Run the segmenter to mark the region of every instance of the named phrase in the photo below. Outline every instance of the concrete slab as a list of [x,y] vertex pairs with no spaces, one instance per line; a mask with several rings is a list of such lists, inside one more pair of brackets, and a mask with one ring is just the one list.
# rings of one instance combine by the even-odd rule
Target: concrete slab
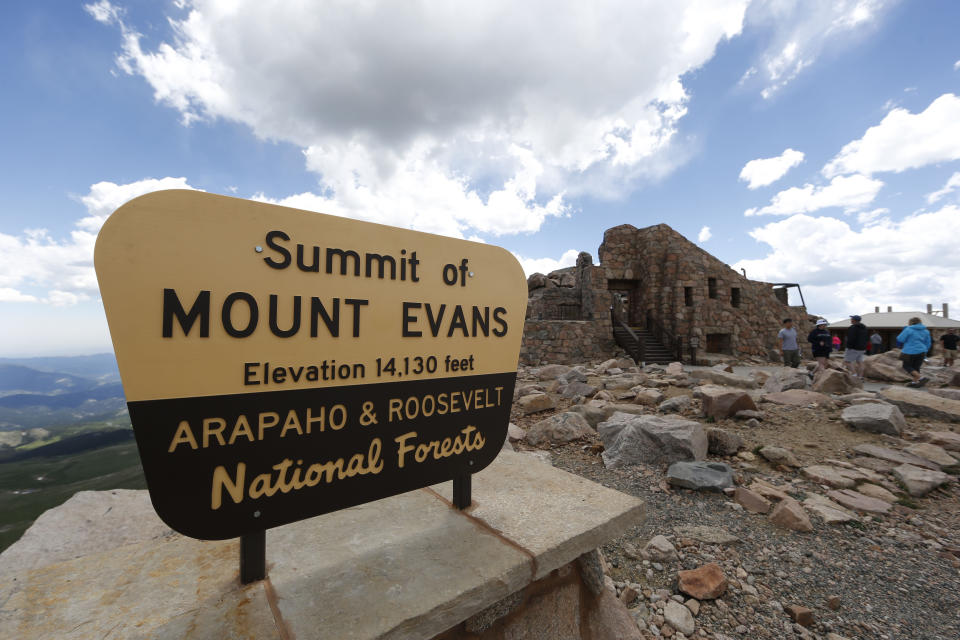
[[[635,497],[607,488],[575,475],[551,467],[531,465],[528,459],[519,454],[501,454],[490,467],[473,478],[473,506],[466,512],[531,554],[535,562],[534,579],[539,579],[573,559],[620,535],[644,518],[644,503]],[[452,494],[452,482],[433,487],[443,497],[449,499]],[[536,466],[536,477],[530,475],[532,466]]]
[[[642,520],[643,502],[544,464],[534,464],[528,456],[504,451],[492,465],[473,478],[474,506],[465,514],[449,505],[450,485],[417,491],[270,530],[267,535],[268,579],[242,588],[238,579],[239,541],[201,542],[173,534],[90,553],[78,558],[40,566],[24,553],[17,559],[29,568],[0,574],[0,626],[4,636],[71,640],[83,638],[334,638],[338,640],[377,638],[428,638],[442,632],[615,537]],[[131,530],[156,536],[151,522],[144,529],[131,522]],[[35,533],[44,540],[57,534],[42,525]],[[77,514],[62,513],[45,521],[65,522]],[[97,521],[92,520],[86,535],[95,540]],[[57,509],[75,510],[69,501]]]

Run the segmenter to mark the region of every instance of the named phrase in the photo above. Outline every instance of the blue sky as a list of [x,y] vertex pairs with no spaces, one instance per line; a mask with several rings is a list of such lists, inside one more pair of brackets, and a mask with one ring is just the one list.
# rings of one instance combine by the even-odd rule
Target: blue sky
[[528,272],[570,265],[577,250],[595,255],[604,229],[627,222],[639,227],[665,222],[757,280],[801,282],[810,311],[834,319],[879,305],[908,310],[948,302],[960,314],[960,207],[960,6],[957,2],[692,0],[688,2],[511,3],[491,1],[477,6],[425,1],[413,9],[393,3],[342,4],[200,0],[99,2],[14,2],[0,28],[3,136],[0,162],[0,356],[86,353],[109,350],[109,339],[92,269],[92,242],[104,218],[127,199],[158,188],[195,188],[500,244],[518,255]]

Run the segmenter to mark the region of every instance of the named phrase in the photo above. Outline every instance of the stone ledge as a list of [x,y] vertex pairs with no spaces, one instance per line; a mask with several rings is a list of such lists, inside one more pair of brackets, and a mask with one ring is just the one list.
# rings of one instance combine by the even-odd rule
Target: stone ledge
[[[450,485],[417,491],[270,530],[267,535],[268,580],[243,587],[238,583],[238,541],[203,542],[172,535],[98,550],[78,558],[18,572],[3,572],[0,582],[0,626],[15,637],[72,639],[105,636],[127,638],[261,638],[312,637],[346,639],[387,638],[430,638],[445,631],[627,530],[643,518],[643,502],[515,453],[503,452],[491,466],[473,478],[474,506],[465,514],[449,506]],[[31,539],[63,537],[63,530],[45,530],[31,528]]]

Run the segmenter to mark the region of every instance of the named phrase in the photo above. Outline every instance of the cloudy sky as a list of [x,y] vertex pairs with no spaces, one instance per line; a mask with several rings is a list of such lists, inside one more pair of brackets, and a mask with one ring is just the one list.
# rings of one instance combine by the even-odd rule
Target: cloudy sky
[[572,264],[579,250],[596,254],[604,229],[625,222],[639,227],[665,222],[751,278],[801,283],[810,311],[835,319],[879,305],[905,310],[948,301],[960,312],[960,4],[950,0],[681,0],[480,2],[339,2],[272,0],[38,1],[9,3],[0,27],[3,141],[0,158],[0,356],[91,353],[110,349],[92,265],[92,248],[99,226],[115,208],[136,195],[164,188],[193,188],[498,244],[514,252],[530,274]]

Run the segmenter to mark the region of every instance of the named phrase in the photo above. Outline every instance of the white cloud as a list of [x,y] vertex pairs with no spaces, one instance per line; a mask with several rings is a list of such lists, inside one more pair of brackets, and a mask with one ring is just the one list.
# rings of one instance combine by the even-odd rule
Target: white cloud
[[698,242],[702,244],[708,241],[712,238],[712,232],[709,226],[703,226],[699,232],[698,237]]
[[569,249],[562,254],[559,259],[547,258],[527,258],[515,252],[515,256],[522,266],[525,273],[528,277],[534,273],[539,273],[548,274],[553,271],[563,268],[575,265],[580,251]]
[[745,211],[745,216],[768,215],[786,215],[811,212],[830,207],[841,207],[850,212],[861,208],[873,201],[884,184],[882,181],[859,175],[837,176],[826,186],[816,186],[808,183],[801,187],[793,187],[779,192],[772,198],[770,204],[761,208],[752,208]]
[[[123,203],[142,194],[164,189],[192,189],[184,178],[169,178],[149,179],[121,185],[110,182],[102,182],[92,185],[88,194],[79,198],[86,208],[88,215],[78,220],[67,238],[56,239],[46,229],[28,229],[17,235],[0,233],[0,252],[5,258],[0,264],[0,302],[32,302],[39,301],[58,306],[72,305],[98,296],[98,287],[93,265],[93,252],[97,234],[109,214]],[[23,290],[38,290],[37,296]]]
[[960,172],[955,172],[950,177],[945,184],[944,187],[927,195],[926,199],[929,204],[932,204],[936,202],[960,188]]
[[897,0],[759,0],[751,4],[746,17],[747,27],[768,29],[771,35],[759,62],[750,68],[739,81],[742,85],[753,75],[764,84],[761,96],[767,100],[792,81],[830,48],[848,46],[872,31],[883,15]]
[[750,160],[744,166],[739,175],[739,179],[748,183],[748,187],[750,190],[769,185],[783,177],[790,169],[799,165],[804,159],[804,153],[787,147],[780,156]]
[[107,0],[98,0],[100,1],[83,6],[84,10],[92,16],[96,20],[104,24],[111,24],[120,20],[120,9],[113,5]]
[[954,228],[960,216],[960,207],[949,205],[937,211],[912,215],[898,222],[885,220],[856,232],[846,221],[834,218],[798,215],[754,229],[749,235],[771,248],[768,256],[755,260],[743,260],[733,265],[735,269],[745,268],[750,278],[774,282],[800,282],[810,312],[835,318],[889,304],[901,309],[922,309],[930,301],[956,301],[959,293],[955,274],[960,270],[960,252],[956,251],[956,237],[951,234],[930,232],[936,229]]
[[857,214],[857,221],[862,224],[865,225],[875,224],[881,221],[885,221],[890,211],[888,208],[878,208],[870,211],[863,211]]
[[953,65],[953,69],[956,70],[960,70],[960,60],[957,60]]
[[413,4],[385,2],[307,4],[261,0],[225,3],[214,0],[192,0],[185,18],[170,18],[171,33],[160,44],[148,46],[134,26],[123,23],[119,68],[148,81],[158,102],[180,111],[184,123],[221,119],[244,124],[261,138],[291,142],[305,150],[307,167],[320,175],[320,188],[309,196],[341,214],[368,219],[396,215],[393,204],[417,215],[412,226],[459,235],[474,233],[513,233],[538,229],[546,217],[568,213],[565,199],[585,193],[613,198],[628,192],[640,181],[660,179],[684,160],[683,145],[676,140],[678,123],[686,113],[688,95],[681,78],[710,59],[719,43],[740,33],[747,0],[689,0],[666,3],[576,2],[494,0],[466,5],[438,0]]
[[822,174],[827,177],[851,173],[861,173],[867,175],[886,171],[899,172],[935,163],[960,159],[960,97],[948,93],[937,98],[922,112],[914,114],[902,108],[892,109],[878,124],[867,129],[862,138],[850,142],[824,167]]

